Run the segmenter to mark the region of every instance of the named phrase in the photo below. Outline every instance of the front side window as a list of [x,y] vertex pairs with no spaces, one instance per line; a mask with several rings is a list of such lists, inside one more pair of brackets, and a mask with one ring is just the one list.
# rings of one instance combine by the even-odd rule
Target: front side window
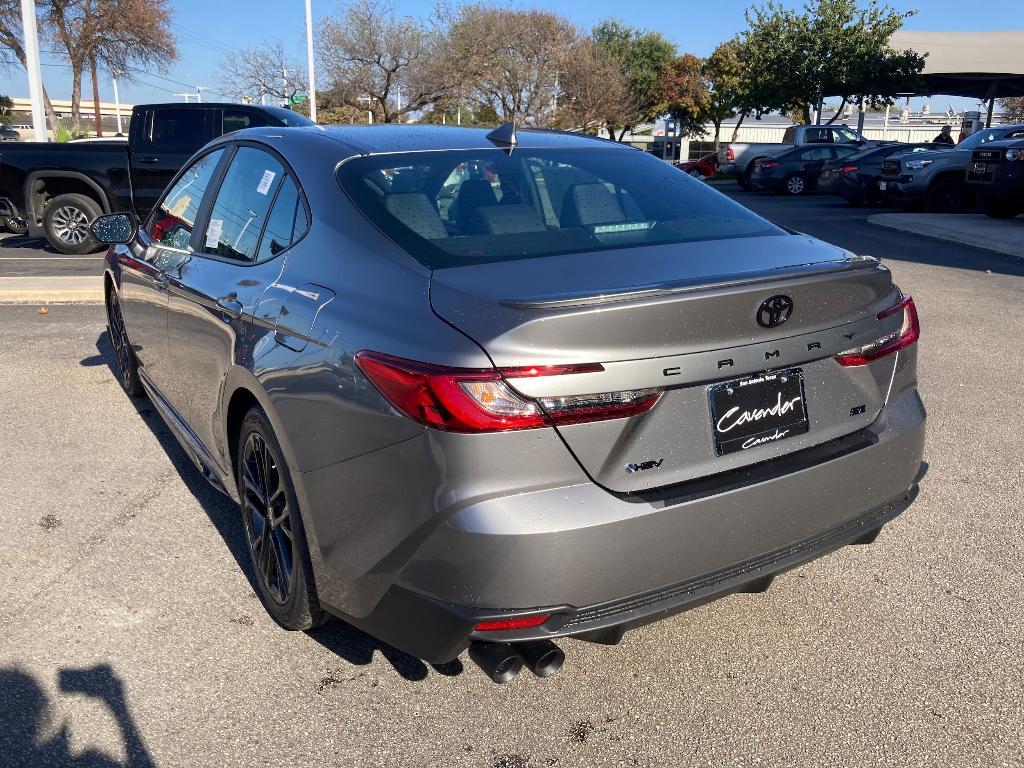
[[203,244],[203,253],[233,260],[251,262],[255,260],[257,245],[271,205],[284,176],[283,166],[269,153],[252,147],[241,146],[232,159],[219,190],[208,221]]
[[147,229],[147,234],[154,243],[166,247],[187,250],[202,200],[225,150],[221,148],[213,151],[200,158],[181,175],[156,208],[150,219]]
[[196,109],[158,109],[154,111],[150,140],[153,145],[171,150],[178,149],[191,152],[206,142],[205,122],[207,111]]
[[223,132],[228,133],[252,127],[261,127],[269,125],[269,121],[264,116],[247,110],[225,107],[223,114]]
[[843,127],[833,128],[834,142],[838,144],[852,144],[859,143],[860,139],[856,133],[850,129]]
[[500,149],[433,151],[359,157],[342,164],[337,173],[340,185],[358,209],[389,238],[430,269],[588,251],[596,251],[702,240],[785,234],[780,229],[713,190],[648,154],[617,148],[598,147],[585,149],[517,149],[509,155]]

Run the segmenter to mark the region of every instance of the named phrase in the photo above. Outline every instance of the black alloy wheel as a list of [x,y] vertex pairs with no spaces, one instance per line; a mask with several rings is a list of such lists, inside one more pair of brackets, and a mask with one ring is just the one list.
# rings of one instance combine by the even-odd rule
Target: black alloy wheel
[[245,532],[260,598],[271,617],[284,628],[291,630],[305,630],[322,623],[327,619],[317,600],[302,522],[286,463],[265,413],[255,406],[246,416],[241,429],[238,453],[238,488]]
[[128,337],[116,289],[111,288],[107,300],[108,334],[115,353],[118,372],[118,380],[125,392],[131,397],[139,397],[144,393],[138,373],[137,359]]

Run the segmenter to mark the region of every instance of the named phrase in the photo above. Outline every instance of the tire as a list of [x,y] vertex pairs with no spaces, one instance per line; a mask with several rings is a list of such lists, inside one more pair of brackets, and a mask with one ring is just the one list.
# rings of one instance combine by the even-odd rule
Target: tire
[[948,177],[938,179],[932,183],[927,192],[925,200],[925,209],[929,212],[950,212],[963,210],[966,206],[966,190],[962,181]]
[[244,531],[259,596],[268,614],[282,627],[288,630],[306,630],[324,623],[329,618],[319,605],[302,519],[287,464],[267,416],[261,408],[254,407],[245,415],[238,437],[236,477]]
[[786,195],[793,196],[800,196],[805,194],[808,190],[807,180],[800,174],[792,174],[784,180],[782,190]]
[[737,175],[737,182],[742,189],[749,191],[754,162],[756,162],[756,159],[748,164],[747,168],[742,173]]
[[1014,218],[1024,210],[1024,206],[1016,202],[992,197],[985,197],[980,200],[981,207],[986,216],[996,219],[1010,219]]
[[23,218],[17,217],[4,217],[2,223],[5,228],[12,233],[19,236],[25,236],[28,232],[28,228]]
[[83,194],[61,194],[47,203],[43,216],[43,226],[47,241],[59,252],[70,255],[79,255],[95,252],[102,248],[101,244],[94,239],[88,227],[92,220],[102,213],[100,206],[92,199]]
[[130,397],[135,398],[145,394],[139,377],[137,360],[133,349],[129,341],[118,296],[116,290],[111,287],[106,303],[108,326],[108,334],[116,355],[118,380],[126,394]]

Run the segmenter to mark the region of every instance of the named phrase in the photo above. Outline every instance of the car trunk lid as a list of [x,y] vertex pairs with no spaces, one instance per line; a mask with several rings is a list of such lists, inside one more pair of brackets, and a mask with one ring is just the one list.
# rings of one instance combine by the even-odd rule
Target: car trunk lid
[[[513,387],[529,397],[553,397],[656,388],[664,392],[652,411],[635,417],[558,426],[559,433],[591,478],[610,490],[629,493],[723,471],[838,437],[870,424],[881,409],[893,360],[856,369],[840,367],[831,356],[878,332],[877,312],[899,299],[888,271],[874,259],[858,257],[800,234],[711,241],[503,262],[435,271],[431,286],[431,302],[438,315],[476,341],[499,367],[601,363],[601,371],[510,380]],[[750,378],[765,371],[781,371],[798,377],[806,395],[807,433],[721,456],[712,429],[710,390],[716,383]],[[781,295],[791,302],[791,314],[773,325],[772,311],[761,312],[761,304]]]

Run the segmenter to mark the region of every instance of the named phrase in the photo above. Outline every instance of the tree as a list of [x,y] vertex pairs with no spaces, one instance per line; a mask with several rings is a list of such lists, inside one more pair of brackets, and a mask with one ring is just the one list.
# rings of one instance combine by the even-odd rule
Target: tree
[[1001,108],[1003,121],[1009,123],[1019,123],[1024,122],[1024,96],[1002,98],[999,103]]
[[705,133],[705,119],[708,115],[711,101],[711,93],[710,88],[702,73],[702,61],[694,55],[687,53],[670,60],[663,65],[659,83],[664,106],[662,110],[678,121],[681,135],[700,137]]
[[566,58],[560,76],[559,112],[555,120],[559,127],[597,133],[612,119],[618,124],[630,123],[637,118],[638,110],[627,88],[619,64],[589,38],[581,38]]
[[889,46],[890,38],[914,12],[900,13],[873,0],[862,8],[856,0],[813,0],[805,4],[801,12],[785,8],[772,0],[767,5],[750,9],[746,15],[749,28],[741,35],[747,65],[753,74],[751,92],[754,110],[758,117],[766,112],[801,113],[808,122],[810,109],[826,96],[839,96],[842,100],[840,112],[847,102],[863,100],[874,106],[893,102],[898,92],[917,89],[925,59],[912,51],[896,51]]
[[219,86],[224,94],[244,102],[257,102],[265,95],[290,102],[297,93],[308,90],[305,70],[288,56],[279,42],[263,41],[260,45],[235,52],[227,56],[222,63],[218,78]]
[[177,59],[176,40],[170,31],[171,13],[166,0],[47,0],[44,12],[47,25],[55,41],[62,45],[72,74],[72,122],[80,123],[81,84],[82,76],[87,67],[92,68],[96,96],[96,68],[99,63],[131,80],[131,70],[138,66],[154,65],[162,71],[166,71],[167,65]]
[[642,30],[626,26],[615,20],[607,20],[600,23],[592,32],[592,39],[601,50],[619,65],[630,100],[635,108],[635,113],[624,121],[610,115],[606,126],[610,137],[615,138],[615,130],[619,131],[619,140],[638,123],[652,121],[662,114],[665,104],[661,90],[661,76],[663,67],[676,56],[675,46],[659,33]]
[[755,107],[752,98],[752,73],[746,62],[744,45],[737,37],[719,45],[702,64],[702,76],[710,89],[704,117],[714,125],[714,145],[716,152],[720,143],[722,121],[733,118],[737,119],[731,140],[735,142],[740,127],[746,117]]
[[533,9],[521,10],[479,4],[462,7],[451,28],[450,46],[452,65],[449,70],[455,79],[455,95],[466,98],[475,107],[491,111],[499,120],[543,126],[553,123],[557,109],[558,79],[579,36],[577,31],[567,19],[553,12]]
[[338,18],[328,17],[320,21],[317,48],[321,65],[331,82],[331,89],[340,101],[348,106],[366,109],[368,98],[371,108],[383,122],[393,122],[420,110],[447,94],[451,86],[445,51],[445,34],[441,23],[428,27],[411,17],[399,17],[387,0],[355,0]]
[[7,125],[11,124],[13,121],[13,116],[12,112],[13,106],[13,100],[8,96],[4,95],[0,95],[0,124]]

